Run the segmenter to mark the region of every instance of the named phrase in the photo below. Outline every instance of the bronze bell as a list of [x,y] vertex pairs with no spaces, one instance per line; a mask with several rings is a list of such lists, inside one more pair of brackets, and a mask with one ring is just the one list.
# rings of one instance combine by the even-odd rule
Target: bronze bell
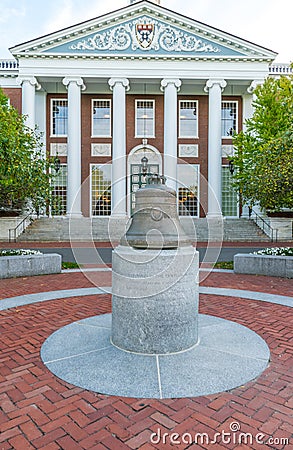
[[121,241],[122,245],[129,245],[135,248],[144,249],[172,249],[184,246],[190,246],[191,242],[186,235],[180,223],[177,212],[176,195],[175,191],[165,185],[165,177],[155,174],[148,177],[148,184],[136,191],[135,196],[136,202],[131,225]]

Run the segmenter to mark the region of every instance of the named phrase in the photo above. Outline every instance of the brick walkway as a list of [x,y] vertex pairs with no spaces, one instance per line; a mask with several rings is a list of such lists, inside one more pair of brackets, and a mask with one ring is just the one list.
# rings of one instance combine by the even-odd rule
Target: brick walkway
[[[44,449],[48,450],[61,449],[71,450],[80,449],[181,449],[190,448],[217,449],[293,449],[292,386],[293,350],[292,309],[284,306],[238,298],[209,295],[200,295],[200,312],[228,319],[249,327],[265,339],[271,350],[271,361],[269,366],[259,378],[229,392],[202,397],[183,399],[153,400],[112,397],[89,392],[73,386],[56,378],[43,364],[39,354],[42,343],[52,332],[73,321],[111,311],[110,295],[103,294],[98,296],[87,296],[62,299],[13,308],[0,313],[1,344],[0,351],[0,449]],[[8,280],[0,280],[0,299],[24,294],[94,286],[81,272],[56,275]],[[202,285],[243,289],[292,296],[292,280],[257,276],[241,276],[230,273],[212,273]],[[99,272],[95,281],[102,286],[110,286],[110,273]],[[198,445],[192,444],[197,439]]]

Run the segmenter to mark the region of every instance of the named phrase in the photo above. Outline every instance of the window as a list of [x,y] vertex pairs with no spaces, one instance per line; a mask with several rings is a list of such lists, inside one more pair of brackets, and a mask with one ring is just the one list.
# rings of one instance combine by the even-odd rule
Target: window
[[111,137],[111,100],[106,100],[100,99],[98,100],[92,100],[92,136],[105,137]]
[[238,130],[238,102],[236,101],[228,101],[230,102],[223,101],[222,103],[221,118],[222,138],[232,138],[234,133],[239,131]]
[[198,101],[179,101],[179,138],[194,138],[198,137]]
[[[131,164],[130,184],[131,200],[131,214],[133,213],[135,206],[135,192],[140,188],[146,185],[147,183],[147,178],[142,172],[142,166],[141,162],[136,164]],[[159,164],[154,163],[153,165],[152,163],[147,165],[147,172],[148,174],[152,174],[159,173]],[[140,152],[140,150],[139,150],[136,152],[137,156]],[[152,155],[147,155],[151,157],[152,159]],[[141,155],[146,156],[144,153]]]
[[111,213],[111,172],[112,164],[105,164],[103,165],[92,165],[91,168],[91,206],[93,216],[109,216]]
[[67,99],[51,99],[51,135],[54,136],[67,136],[68,116],[68,103]]
[[144,138],[145,137],[155,137],[155,104],[154,100],[146,100],[148,101],[140,100],[136,100],[136,105],[135,136]]
[[222,210],[223,216],[230,217],[238,217],[238,200],[237,191],[233,188],[232,183],[232,176],[228,166],[222,166]]
[[67,164],[61,164],[58,172],[55,172],[55,176],[52,181],[53,190],[52,194],[51,213],[53,215],[62,215],[66,214],[67,198]]
[[199,197],[198,186],[198,178],[199,167],[198,165],[182,164],[178,164],[177,167],[178,198],[178,210],[179,215],[184,216],[193,216],[198,217],[198,201]]

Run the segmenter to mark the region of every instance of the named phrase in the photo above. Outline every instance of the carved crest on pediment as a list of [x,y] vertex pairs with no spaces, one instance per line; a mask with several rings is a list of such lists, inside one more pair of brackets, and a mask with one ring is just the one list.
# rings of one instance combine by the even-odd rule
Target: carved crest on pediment
[[108,50],[121,51],[129,49],[135,50],[138,49],[145,51],[152,50],[159,51],[160,49],[167,52],[200,52],[217,53],[221,51],[219,47],[201,39],[192,34],[145,16],[139,18],[125,24],[119,25],[110,29],[74,43],[70,47],[71,50],[94,51],[104,51]]

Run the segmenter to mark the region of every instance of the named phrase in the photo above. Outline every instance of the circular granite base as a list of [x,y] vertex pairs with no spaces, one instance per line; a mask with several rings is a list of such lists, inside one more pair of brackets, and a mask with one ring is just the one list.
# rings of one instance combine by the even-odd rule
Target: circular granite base
[[72,323],[54,332],[44,343],[41,350],[41,357],[44,363],[53,374],[67,382],[82,388],[103,394],[139,398],[180,398],[207,395],[229,390],[244,384],[260,375],[268,365],[270,354],[267,344],[261,337],[251,330],[237,323],[206,315],[199,315],[198,327],[199,333],[199,341],[197,345],[188,350],[178,353],[158,355],[147,355],[123,351],[111,344],[111,313],[92,317]]

